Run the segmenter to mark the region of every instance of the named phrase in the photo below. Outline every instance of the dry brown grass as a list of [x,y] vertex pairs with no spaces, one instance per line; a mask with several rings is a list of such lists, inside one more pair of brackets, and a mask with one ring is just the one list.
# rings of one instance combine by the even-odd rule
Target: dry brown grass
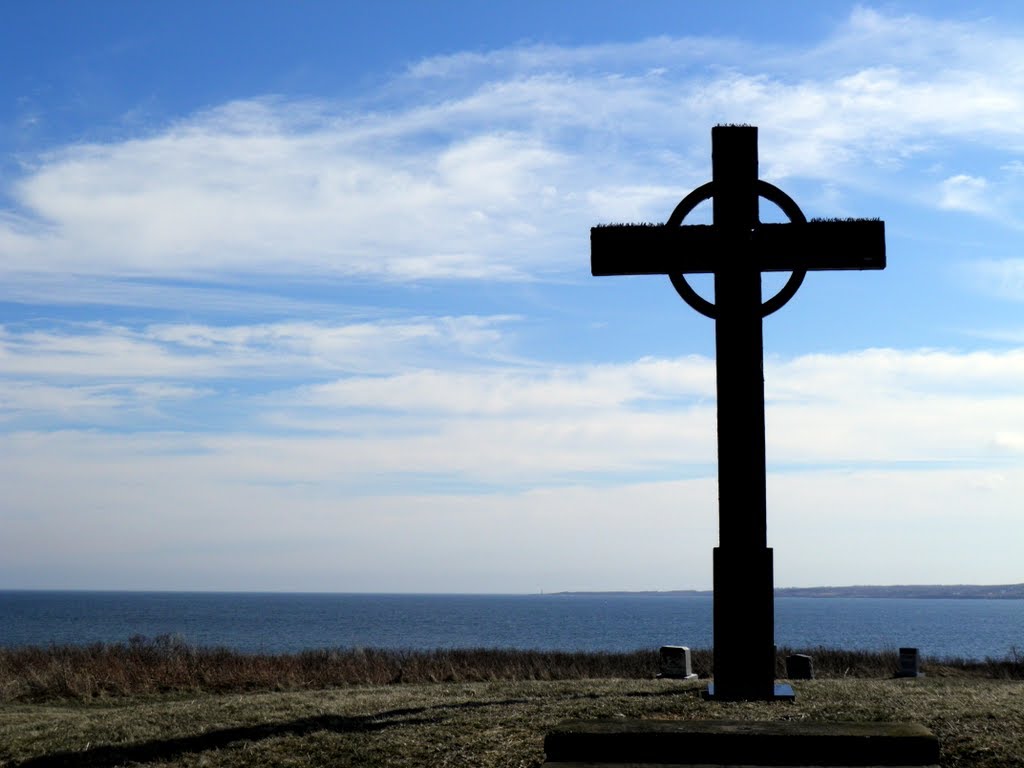
[[833,679],[794,682],[798,697],[793,704],[703,702],[698,692],[704,683],[649,680],[509,681],[358,686],[311,691],[145,696],[52,702],[44,704],[8,703],[0,705],[0,765],[4,768],[110,768],[127,765],[167,768],[235,768],[276,765],[306,768],[358,766],[362,768],[464,766],[487,768],[536,768],[543,760],[543,735],[564,719],[617,717],[669,719],[917,721],[932,729],[940,739],[942,766],[1024,767],[1024,684],[1016,681],[931,676],[918,679]]
[[[135,638],[130,643],[38,648],[0,649],[0,701],[39,702],[62,700],[80,700],[173,693],[226,693],[315,690],[349,686],[511,680],[651,679],[659,670],[656,650],[625,653],[558,652],[481,649],[402,651],[371,649],[328,650],[278,655],[249,655],[218,649],[190,647],[171,635],[153,639]],[[800,651],[812,655],[817,678],[890,678],[897,668],[896,652],[870,652],[817,648]],[[983,661],[924,659],[924,668],[930,677],[964,676],[1003,679],[1024,679],[1024,663],[1015,654],[1008,659]],[[703,677],[711,676],[712,652],[698,649],[693,652],[693,670]],[[785,677],[784,657],[794,650],[781,648],[778,655],[778,677]]]
[[194,648],[177,641],[172,635],[149,640],[138,638],[127,644],[0,649],[0,701],[40,702],[65,699],[88,700],[95,698],[146,695],[174,692],[193,693],[312,690],[344,686],[434,682],[472,682],[498,680],[571,680],[591,678],[650,678],[658,671],[656,651],[622,653],[555,652],[476,649],[417,651],[362,649],[310,651],[296,654],[264,655],[241,654],[222,649]]

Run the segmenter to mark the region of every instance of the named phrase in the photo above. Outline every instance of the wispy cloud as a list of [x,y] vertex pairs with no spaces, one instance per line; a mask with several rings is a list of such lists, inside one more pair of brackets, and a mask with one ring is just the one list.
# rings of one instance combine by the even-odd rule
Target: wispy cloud
[[[17,285],[16,274],[210,277],[223,274],[360,275],[383,281],[452,278],[521,279],[565,270],[587,246],[581,235],[593,220],[612,216],[663,219],[680,192],[706,177],[706,126],[720,121],[764,124],[764,175],[853,190],[861,186],[935,206],[1012,219],[1017,195],[1005,180],[1024,141],[1024,46],[1019,35],[987,23],[947,22],[859,9],[822,43],[795,50],[713,38],[656,38],[636,43],[575,48],[529,47],[419,61],[362,113],[348,105],[270,97],[227,104],[133,139],[55,148],[37,157],[10,191],[19,208],[0,217],[5,283]],[[950,144],[1002,149],[986,177],[955,168],[938,177],[926,170],[944,162]],[[999,200],[983,193],[985,186],[1003,190]],[[425,98],[413,84],[430,80]]]
[[[139,329],[94,325],[46,330],[4,331],[1,350],[8,388],[0,412],[9,425],[29,431],[64,420],[68,426],[114,428],[119,431],[188,430],[208,462],[229,444],[234,471],[247,463],[240,456],[274,453],[276,460],[256,474],[280,482],[357,482],[362,477],[419,473],[465,484],[552,483],[575,477],[631,472],[650,478],[674,470],[714,475],[714,361],[700,356],[615,363],[553,364],[509,359],[495,352],[507,343],[509,317],[456,317],[328,326],[288,323],[249,326],[155,325]],[[961,461],[997,466],[1019,455],[1024,436],[1024,355],[1021,351],[877,350],[767,360],[768,456],[774,468]],[[133,423],[130,417],[149,412],[149,418]]]
[[382,372],[400,370],[440,356],[487,355],[502,338],[502,327],[515,319],[507,316],[466,316],[452,317],[412,318],[400,321],[374,321],[340,324],[291,322],[254,325],[217,326],[204,324],[157,324],[136,328],[96,322],[24,329],[0,326],[0,358],[6,375],[32,374],[73,378],[228,378],[248,375],[297,377],[319,371],[356,373],[362,371]]

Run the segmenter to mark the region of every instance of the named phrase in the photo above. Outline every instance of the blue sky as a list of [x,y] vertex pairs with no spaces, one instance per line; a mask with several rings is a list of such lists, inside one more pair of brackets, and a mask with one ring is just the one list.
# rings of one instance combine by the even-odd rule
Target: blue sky
[[14,588],[210,589],[479,592],[708,588],[717,534],[713,323],[684,306],[665,277],[591,278],[588,228],[604,221],[664,221],[684,194],[710,178],[710,127],[721,122],[759,126],[761,177],[788,192],[808,215],[885,219],[889,266],[882,272],[811,273],[792,302],[765,322],[769,528],[778,585],[1022,582],[1024,463],[1024,13],[1012,3],[520,3],[20,3],[0,28],[0,506],[0,587]]

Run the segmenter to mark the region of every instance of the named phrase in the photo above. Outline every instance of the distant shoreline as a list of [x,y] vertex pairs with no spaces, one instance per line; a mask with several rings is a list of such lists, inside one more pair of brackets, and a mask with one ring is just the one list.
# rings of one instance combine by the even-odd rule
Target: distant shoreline
[[[0,588],[0,595],[55,595],[60,594],[79,595],[164,595],[185,596],[194,595],[207,597],[226,596],[258,597],[263,596],[331,596],[444,597],[467,596],[483,597],[540,596],[645,596],[712,597],[713,590],[578,590],[544,591],[529,593],[355,592],[295,592],[196,590],[147,590]],[[1024,583],[1000,585],[862,585],[846,586],[778,587],[773,590],[776,597],[812,598],[884,598],[907,599],[1024,599]]]
[[[839,597],[856,598],[949,599],[1024,599],[1024,583],[1005,585],[913,585],[824,587],[797,587],[777,588],[773,591],[776,597],[818,598],[835,598]],[[668,590],[664,591],[568,591],[549,593],[554,595],[579,596],[621,595],[642,596],[712,596],[712,590]]]

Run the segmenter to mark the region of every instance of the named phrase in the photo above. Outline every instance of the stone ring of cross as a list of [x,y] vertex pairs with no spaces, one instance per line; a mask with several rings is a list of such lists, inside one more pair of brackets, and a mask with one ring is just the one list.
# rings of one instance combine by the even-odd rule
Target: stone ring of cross
[[[807,224],[806,218],[794,200],[779,188],[762,180],[756,180],[758,196],[774,203],[795,224]],[[684,273],[669,274],[672,285],[687,304],[700,313],[712,319],[718,318],[716,305],[700,296],[687,282]],[[715,181],[710,181],[691,191],[676,207],[666,223],[667,227],[680,226],[686,216],[700,203],[713,197]],[[806,270],[794,270],[782,289],[773,297],[761,305],[761,316],[766,317],[781,308],[795,295],[806,275]]]

